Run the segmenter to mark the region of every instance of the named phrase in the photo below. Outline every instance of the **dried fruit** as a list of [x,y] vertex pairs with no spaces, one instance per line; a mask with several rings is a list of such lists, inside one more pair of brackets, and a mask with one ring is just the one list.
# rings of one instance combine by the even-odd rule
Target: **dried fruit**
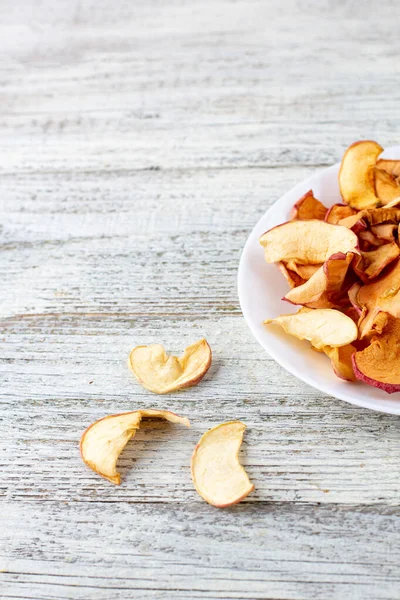
[[165,351],[163,345],[155,344],[147,346],[138,346],[131,351],[129,358],[129,366],[140,383],[148,390],[158,394],[164,394],[195,385],[203,378],[211,365],[212,357],[211,349],[206,340],[202,339],[191,346],[187,347],[182,357],[168,356]]
[[327,346],[336,347],[344,346],[354,341],[357,337],[357,327],[352,319],[337,310],[329,309],[312,309],[302,308],[296,314],[283,315],[264,321],[265,325],[271,323],[280,325],[287,333],[301,340],[305,339],[311,342],[312,346],[318,349],[322,349]]
[[306,265],[324,263],[329,257],[338,252],[346,253],[355,249],[358,242],[356,234],[347,228],[317,220],[297,221],[288,222],[274,228],[263,234],[260,239],[260,243],[264,248],[266,262],[270,263],[284,261],[294,261],[298,264]]
[[385,267],[400,256],[400,248],[394,240],[393,242],[382,245],[376,249],[368,252],[361,252],[361,255],[355,260],[354,269],[357,274],[364,282],[368,283],[368,281],[377,277]]
[[303,284],[293,289],[286,294],[285,299],[294,304],[301,304],[307,306],[320,300],[320,308],[332,308],[334,304],[331,299],[331,295],[339,293],[345,279],[350,264],[353,258],[354,254],[350,252],[346,254],[340,253],[334,254],[312,275],[310,279]]
[[340,220],[354,215],[357,211],[349,206],[344,204],[334,204],[328,211],[325,217],[325,222],[333,224],[338,224]]
[[369,334],[377,314],[381,311],[386,312],[395,317],[400,317],[400,261],[396,261],[396,263],[377,279],[366,285],[360,287],[354,298],[355,305],[359,306],[362,312],[359,324],[359,333],[361,339]]
[[384,170],[375,167],[375,184],[376,194],[380,200],[382,204],[387,205],[387,204],[396,200],[400,201],[400,184],[397,179],[396,179]]
[[208,503],[219,508],[224,508],[239,502],[247,496],[254,488],[239,461],[238,454],[243,438],[244,431],[246,427],[241,421],[232,421],[215,426],[203,435],[196,446],[192,456],[191,465],[192,478],[195,487],[200,496]]
[[380,199],[375,195],[374,174],[374,170],[377,160],[383,149],[380,145],[373,141],[360,141],[351,145],[346,151],[343,157],[339,174],[339,185],[341,194],[344,202],[354,208],[360,209],[376,207],[380,204]]
[[340,378],[349,381],[355,381],[356,379],[353,369],[352,362],[352,355],[356,352],[356,348],[351,344],[334,348],[327,346],[322,349],[325,354],[330,358],[332,367],[335,373]]
[[292,220],[309,220],[313,219],[324,220],[328,209],[317,199],[314,196],[312,191],[310,190],[300,198],[294,206],[292,210]]
[[381,389],[389,393],[400,392],[400,320],[388,314],[387,323],[380,335],[373,337],[371,342],[364,350],[357,352],[353,355],[353,367],[356,378],[368,384]]
[[82,436],[80,445],[81,455],[86,464],[97,473],[115,484],[119,485],[121,480],[120,474],[116,469],[117,460],[129,440],[133,438],[143,418],[150,418],[165,419],[173,423],[178,423],[190,427],[188,419],[167,411],[148,409],[108,416],[95,422],[86,429]]

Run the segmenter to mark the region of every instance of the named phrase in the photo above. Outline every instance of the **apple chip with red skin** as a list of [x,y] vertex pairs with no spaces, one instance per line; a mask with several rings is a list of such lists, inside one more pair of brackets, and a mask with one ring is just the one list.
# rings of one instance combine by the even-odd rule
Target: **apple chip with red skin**
[[310,220],[315,219],[320,220],[324,220],[328,209],[317,199],[314,196],[312,191],[310,190],[299,199],[294,206],[292,210],[292,220]]
[[349,381],[355,381],[356,379],[353,369],[352,360],[352,356],[356,351],[355,345],[349,344],[344,346],[334,348],[327,346],[321,350],[330,358],[332,367],[335,374],[341,379]]
[[326,214],[325,219],[326,222],[332,224],[338,224],[340,220],[352,216],[358,212],[349,206],[344,204],[335,204],[330,208]]
[[87,465],[97,473],[115,484],[120,485],[121,477],[116,468],[118,458],[126,445],[135,435],[143,418],[150,418],[165,419],[173,423],[178,423],[190,427],[189,420],[168,411],[148,409],[108,416],[97,421],[88,427],[83,434],[81,439],[80,448],[82,458]]
[[371,280],[376,278],[383,270],[388,265],[395,260],[399,258],[400,254],[400,249],[397,243],[394,241],[380,246],[376,250],[365,252],[361,251],[360,256],[355,259],[353,267],[355,272],[363,282],[367,283]]
[[356,378],[368,384],[383,390],[388,393],[400,392],[400,319],[387,315],[387,323],[381,334],[372,338],[371,342],[364,350],[357,352],[353,355],[353,367]]
[[[313,304],[312,308],[331,308],[335,306],[335,302],[332,301],[332,296],[340,292],[346,277],[347,272],[352,261],[354,254],[350,252],[346,254],[340,253],[335,254],[328,259],[305,283],[289,291],[286,295],[284,299],[294,304],[300,304],[304,306],[309,306]],[[318,307],[315,303],[319,302]]]
[[191,465],[192,479],[196,490],[205,501],[218,508],[223,508],[231,506],[243,500],[254,488],[238,458],[239,450],[243,439],[245,424],[239,421],[230,421],[213,427],[203,435],[196,446],[192,456]]
[[140,383],[148,390],[158,394],[166,394],[180,389],[197,385],[207,372],[211,365],[212,357],[211,349],[206,340],[202,339],[186,348],[182,357],[168,356],[162,345],[156,344],[145,346],[138,346],[131,351],[129,358],[129,366]]

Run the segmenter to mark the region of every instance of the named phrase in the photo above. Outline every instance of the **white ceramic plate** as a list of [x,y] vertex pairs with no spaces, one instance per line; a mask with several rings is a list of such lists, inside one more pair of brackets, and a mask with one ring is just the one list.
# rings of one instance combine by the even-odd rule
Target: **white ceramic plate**
[[[331,368],[329,359],[324,355],[313,351],[308,342],[295,339],[274,326],[267,327],[263,325],[263,320],[285,313],[297,312],[297,307],[281,300],[288,290],[287,283],[275,265],[265,263],[263,250],[258,241],[260,236],[267,230],[289,219],[292,207],[303,194],[312,189],[316,197],[329,207],[336,203],[342,202],[338,185],[338,176],[339,164],[338,164],[317,173],[288,192],[273,205],[258,222],[248,238],[241,257],[238,278],[238,292],[243,315],[253,335],[270,356],[289,372],[320,391],[352,404],[391,414],[400,414],[400,392],[390,395],[378,389],[359,382],[355,383],[346,382],[336,377]],[[394,158],[400,156],[400,146],[386,150],[383,156]]]

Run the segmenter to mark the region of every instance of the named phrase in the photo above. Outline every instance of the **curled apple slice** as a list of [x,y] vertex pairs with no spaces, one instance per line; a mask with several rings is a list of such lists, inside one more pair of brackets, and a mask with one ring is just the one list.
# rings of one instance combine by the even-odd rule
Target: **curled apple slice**
[[287,264],[283,262],[277,263],[278,268],[286,280],[291,290],[292,289],[302,284],[306,281],[300,277],[297,273],[288,269]]
[[294,206],[292,210],[292,219],[295,220],[312,220],[310,219],[324,220],[328,209],[317,199],[314,196],[312,191],[310,190],[299,199]]
[[339,252],[347,253],[355,249],[358,243],[356,234],[346,227],[330,224],[320,220],[300,221],[295,220],[277,226],[263,234],[260,239],[260,243],[264,248],[266,262],[270,263],[293,260],[298,264],[306,265],[323,263],[332,255]]
[[371,343],[364,350],[357,352],[353,355],[353,366],[356,377],[361,381],[390,393],[400,392],[400,320],[388,315],[387,323],[382,332],[379,336],[373,337]]
[[311,278],[322,265],[321,264],[313,265],[299,265],[294,261],[289,261],[286,265],[289,270],[293,271],[299,275],[303,280],[307,280]]
[[400,202],[400,182],[395,178],[384,170],[375,167],[375,184],[376,194],[382,203],[382,204],[386,205],[396,200]]
[[206,340],[203,339],[186,348],[182,357],[168,356],[165,351],[163,345],[155,344],[147,346],[138,346],[131,351],[129,358],[129,366],[140,383],[148,390],[158,394],[166,394],[184,388],[193,386],[199,383],[211,366],[212,356],[211,349]]
[[361,252],[361,256],[357,258],[353,267],[355,272],[360,278],[363,281],[367,283],[378,276],[388,264],[397,259],[400,255],[400,251],[399,247],[395,241],[380,246],[374,250],[366,252]]
[[117,460],[129,440],[133,438],[143,418],[152,418],[165,419],[173,423],[178,423],[190,427],[190,423],[188,419],[168,411],[148,409],[108,416],[97,421],[88,427],[82,435],[80,446],[81,456],[86,464],[97,473],[115,484],[119,485],[121,480],[120,474],[116,469]]
[[296,314],[282,315],[274,319],[269,319],[263,322],[266,324],[278,324],[289,334],[301,340],[305,339],[311,342],[314,347],[321,350],[326,346],[335,347],[340,347],[352,343],[357,337],[358,333],[357,326],[351,318],[342,313],[337,310],[331,309],[314,309],[302,308]]
[[395,317],[400,317],[400,260],[394,262],[393,266],[389,266],[387,271],[378,278],[370,283],[360,287],[353,296],[352,300],[355,306],[358,306],[362,312],[359,324],[360,338],[367,336],[370,332],[377,314],[381,311],[386,312]]
[[376,164],[376,168],[383,170],[391,176],[396,179],[400,179],[400,160],[379,159]]
[[238,458],[238,454],[243,438],[245,424],[239,421],[232,421],[215,426],[203,435],[196,446],[192,456],[191,465],[191,470],[194,486],[201,497],[210,504],[218,508],[224,508],[239,502],[247,496],[254,488]]
[[355,381],[356,379],[353,369],[352,362],[352,355],[356,352],[356,348],[351,344],[334,348],[327,346],[322,349],[325,354],[330,358],[332,367],[335,374],[340,378],[349,381]]
[[377,160],[383,149],[380,145],[373,141],[360,141],[351,145],[346,151],[343,157],[339,174],[339,185],[341,194],[344,202],[354,208],[361,209],[374,207],[380,205],[380,200],[376,195],[374,181],[374,170]]
[[325,222],[332,224],[338,224],[340,220],[354,215],[357,211],[347,205],[343,204],[334,204],[328,211],[325,217]]
[[338,253],[333,255],[303,284],[293,289],[286,294],[285,299],[294,304],[308,305],[316,302],[320,300],[323,294],[326,296],[320,304],[322,309],[322,307],[331,308],[335,304],[330,301],[331,295],[340,292],[341,288],[354,255],[350,252],[346,254]]

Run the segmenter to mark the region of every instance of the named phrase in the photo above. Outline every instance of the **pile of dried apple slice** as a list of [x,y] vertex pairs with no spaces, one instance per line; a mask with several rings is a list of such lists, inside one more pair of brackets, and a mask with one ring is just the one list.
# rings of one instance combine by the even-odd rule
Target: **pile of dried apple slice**
[[[203,499],[215,507],[222,508],[238,503],[254,489],[244,469],[239,463],[238,454],[242,442],[245,425],[238,420],[218,425],[204,434],[194,449],[191,464],[192,477],[195,488]],[[117,485],[121,483],[121,476],[117,469],[118,458],[128,442],[134,437],[144,419],[162,419],[190,427],[189,419],[165,410],[144,409],[131,412],[110,415],[95,422],[86,429],[81,437],[80,450],[83,461],[95,472]],[[209,369],[212,359],[211,348],[204,338],[186,348],[181,358],[167,355],[162,345],[138,346],[131,351],[129,358],[129,366],[141,384],[148,390],[158,394],[165,394],[198,384]]]
[[315,351],[324,352],[330,358],[334,372],[341,378],[351,381],[359,380],[390,393],[400,392],[400,160],[379,159],[383,149],[377,142],[362,141],[351,145],[344,154],[339,174],[339,185],[344,204],[336,204],[329,209],[310,191],[297,201],[293,208],[291,220],[264,233],[260,239],[267,263],[277,263],[290,288],[283,299],[302,308],[295,314],[283,315],[265,322],[278,324],[288,333],[300,339],[308,339]]

